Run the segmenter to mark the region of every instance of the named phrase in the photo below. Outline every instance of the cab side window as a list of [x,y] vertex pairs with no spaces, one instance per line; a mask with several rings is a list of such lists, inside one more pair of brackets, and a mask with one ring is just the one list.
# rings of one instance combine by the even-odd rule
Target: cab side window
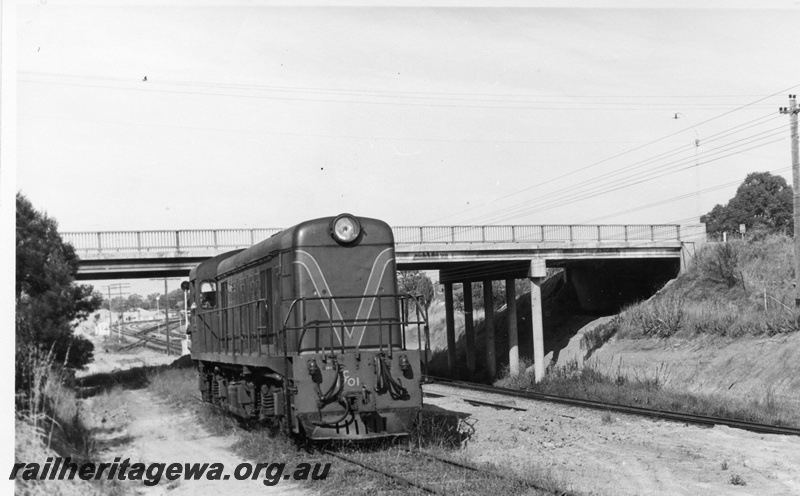
[[201,281],[200,287],[201,299],[201,308],[206,309],[210,309],[215,308],[217,304],[216,297],[216,283],[211,281]]

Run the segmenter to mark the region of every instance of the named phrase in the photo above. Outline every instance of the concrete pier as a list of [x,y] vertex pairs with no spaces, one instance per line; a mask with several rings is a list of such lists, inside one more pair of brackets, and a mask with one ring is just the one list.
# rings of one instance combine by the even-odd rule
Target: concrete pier
[[464,311],[465,327],[465,336],[466,354],[467,368],[470,373],[474,373],[476,368],[476,358],[474,332],[473,307],[473,295],[471,282],[465,282],[463,285]]
[[451,374],[455,371],[456,359],[456,346],[455,331],[454,312],[453,289],[453,283],[444,283],[445,302],[446,322],[447,352],[448,362],[448,369]]
[[509,368],[511,377],[519,375],[519,349],[518,338],[517,317],[516,304],[515,283],[515,279],[505,279],[508,323]]
[[485,345],[487,370],[492,378],[496,375],[495,337],[494,320],[494,304],[492,280],[483,280],[484,302]]
[[532,329],[532,336],[534,359],[534,367],[535,381],[540,382],[544,377],[545,366],[544,365],[544,347],[543,330],[542,307],[541,285],[546,276],[546,266],[544,260],[532,260],[530,266],[528,277],[530,282]]

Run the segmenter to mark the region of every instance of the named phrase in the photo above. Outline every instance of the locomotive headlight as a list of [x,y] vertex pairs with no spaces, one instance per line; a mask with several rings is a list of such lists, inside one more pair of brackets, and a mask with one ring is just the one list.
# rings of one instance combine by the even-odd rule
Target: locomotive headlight
[[332,228],[332,234],[337,241],[344,244],[350,243],[357,239],[361,232],[361,226],[357,219],[351,215],[347,214],[340,215],[334,220]]

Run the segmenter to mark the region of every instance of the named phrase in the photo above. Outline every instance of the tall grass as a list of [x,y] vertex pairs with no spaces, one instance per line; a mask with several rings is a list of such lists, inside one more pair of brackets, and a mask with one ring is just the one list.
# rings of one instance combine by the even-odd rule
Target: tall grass
[[698,252],[690,269],[651,300],[628,307],[611,322],[586,339],[586,349],[594,349],[611,335],[630,339],[651,337],[662,338],[703,334],[728,337],[755,336],[785,334],[800,331],[800,313],[793,304],[793,248],[791,239],[780,234],[761,239],[708,244]]
[[[52,352],[46,353],[33,347],[20,347],[16,351],[17,387],[15,398],[15,462],[44,464],[47,457],[68,456],[78,463],[92,461],[97,454],[94,439],[90,430],[84,424],[81,418],[78,398],[72,385],[74,375],[62,364],[54,363]],[[121,489],[112,481],[87,482],[79,479],[63,481],[24,480],[19,473],[15,483],[17,493],[35,495],[46,494],[80,495],[121,494]]]

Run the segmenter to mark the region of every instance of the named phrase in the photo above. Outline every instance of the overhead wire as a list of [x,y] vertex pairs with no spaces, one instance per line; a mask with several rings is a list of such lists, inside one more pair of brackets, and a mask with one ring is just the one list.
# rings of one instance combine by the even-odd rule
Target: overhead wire
[[[601,191],[597,191],[592,193],[588,193],[581,197],[567,199],[558,204],[540,208],[532,211],[535,212],[580,201],[626,187],[632,185],[629,183],[621,183],[621,184],[611,189]],[[632,184],[637,184],[677,172],[673,170],[669,170],[660,174],[642,179],[639,180]],[[453,231],[453,234],[460,234],[474,228],[471,226],[457,226],[453,228],[459,232]],[[779,139],[747,148],[745,151],[761,147],[781,140]],[[742,153],[739,151],[724,156],[706,160],[704,163],[712,162],[735,154]],[[675,198],[685,198],[694,196],[694,194],[688,194]],[[679,170],[683,170],[697,166],[698,165],[692,164]],[[714,190],[725,186],[729,186],[731,184],[727,184],[722,186],[711,188],[708,190]],[[654,206],[659,204],[666,203],[666,201],[661,201],[646,207]],[[760,140],[755,140],[744,144],[746,146]],[[446,234],[440,235],[440,239],[445,239]],[[724,150],[729,151],[737,147],[734,147]],[[777,171],[782,171],[786,169],[777,169]],[[767,137],[759,139],[766,139]],[[636,209],[629,209],[635,211]]]
[[[621,215],[640,211],[689,198],[695,197],[699,194],[707,193],[727,188],[741,184],[743,180],[739,179],[734,181],[719,184],[693,192],[672,197],[662,200],[637,207],[632,208],[597,217],[594,217],[580,222],[583,223],[592,223],[601,220],[615,217]],[[772,174],[775,174],[791,170],[790,166],[777,169],[766,171]],[[677,223],[673,221],[667,221],[668,224]],[[691,217],[685,220],[691,220],[697,217]]]
[[33,118],[90,122],[104,124],[153,127],[157,128],[190,130],[273,136],[305,137],[316,138],[363,140],[372,141],[426,142],[438,143],[509,144],[590,144],[613,143],[642,143],[635,141],[631,142],[585,141],[549,141],[537,140],[467,139],[408,138],[404,137],[381,136],[338,135],[315,133],[297,133],[256,130],[241,130],[195,126],[186,126],[97,119],[91,119],[80,117],[57,117],[20,113]]
[[[483,100],[496,103],[554,103],[585,106],[585,103],[575,102],[575,99],[589,99],[594,105],[629,105],[653,108],[652,98],[668,99],[683,98],[736,98],[747,97],[751,95],[697,95],[691,96],[679,95],[675,96],[663,95],[576,95],[512,94],[416,91],[310,87],[188,81],[157,79],[151,78],[147,80],[149,86],[158,85],[257,91],[363,97],[403,98],[445,100],[474,102]],[[143,82],[129,78],[94,75],[81,75],[58,73],[47,73],[27,71],[21,71],[17,74],[36,77],[55,77],[130,84],[136,84]],[[719,103],[684,103],[680,107],[687,106],[697,108],[719,108]],[[527,100],[497,100],[508,97],[549,99],[549,102],[538,102]],[[63,84],[57,81],[47,81],[21,78],[20,81],[56,84]],[[621,102],[598,102],[597,99],[627,99]],[[675,102],[654,104],[665,105],[671,108],[675,107]],[[62,83],[79,86],[85,83]],[[726,103],[726,107],[738,103]],[[466,96],[479,98],[460,98]]]
[[[709,149],[705,149],[696,156],[687,156],[663,164],[657,165],[654,169],[635,173],[618,179],[611,179],[622,171],[629,171],[658,161],[652,158],[632,164],[600,179],[602,183],[598,184],[592,180],[553,191],[545,195],[476,217],[475,222],[482,222],[495,217],[517,211],[526,213],[530,213],[529,208],[542,207],[549,204],[560,204],[564,196],[596,191],[640,178],[644,175],[670,168],[676,168],[689,163],[697,162],[697,166],[714,161],[706,159],[720,153],[780,134],[788,130],[788,125],[782,125],[777,127]],[[659,159],[671,155],[670,151],[654,158]],[[681,147],[675,150],[681,151],[685,147]]]
[[[742,106],[720,114],[709,119],[704,120],[697,124],[666,135],[641,145],[587,165],[550,179],[516,191],[512,193],[493,200],[488,203],[493,203],[499,201],[527,192],[553,182],[573,175],[598,166],[620,157],[641,149],[702,125],[709,123],[743,109],[753,107],[754,105],[800,86],[800,84],[796,84],[771,94],[767,95]],[[425,223],[426,225],[480,208],[487,206],[482,205],[461,210]]]
[[[573,203],[620,190],[621,189],[640,184],[655,179],[696,167],[695,163],[684,163],[684,167],[674,168],[665,172],[638,180],[626,183],[597,192],[579,197],[566,199],[560,202],[518,212],[498,218],[494,221],[499,221],[517,217],[523,214],[528,215]],[[747,151],[769,145],[784,140],[780,138],[719,157],[702,162],[698,165],[703,165],[723,159],[737,154],[743,151]]]
[[[692,149],[691,145],[684,145],[684,146],[676,148],[668,152],[666,152],[619,169],[611,173],[603,175],[602,180],[607,180],[624,172],[631,170],[640,168],[644,166],[658,161],[669,156],[675,155],[684,151],[688,147]],[[555,191],[536,198],[538,199],[549,198],[555,196],[559,196],[567,191],[563,189],[561,190]],[[713,139],[705,140],[708,142],[716,141],[717,139]],[[703,154],[708,153],[708,149],[704,148]],[[719,148],[714,148],[714,150]],[[592,180],[586,182],[591,182]],[[569,189],[569,187],[564,189]]]
[[[661,177],[666,174],[656,174],[655,171],[668,170],[668,165],[673,165],[671,173],[680,172],[680,166],[686,163],[678,161],[657,166],[653,171],[639,173],[620,179],[615,182],[609,182],[609,178],[617,176],[626,171],[642,167],[659,161],[668,156],[683,153],[686,147],[680,147],[673,151],[664,153],[640,163],[630,165],[606,175],[603,180],[606,184],[596,185],[579,193],[580,197],[571,199],[567,202],[556,200],[549,202],[544,202],[564,192],[553,192],[533,200],[497,211],[483,216],[491,215],[497,218],[507,218],[511,215],[518,215],[534,213],[551,208],[593,197],[644,182],[638,179],[650,180]],[[205,87],[235,89],[256,89],[260,91],[269,91],[303,93],[313,93],[342,96],[389,98],[414,98],[419,99],[463,101],[472,103],[482,101],[474,99],[452,98],[446,95],[476,96],[485,97],[490,103],[521,103],[525,105],[535,103],[528,100],[496,100],[497,97],[508,99],[508,95],[469,94],[443,93],[436,94],[423,92],[390,92],[382,90],[359,90],[320,88],[282,87],[277,86],[229,84],[183,81],[161,81],[163,85]],[[704,121],[661,138],[646,143],[638,147],[562,175],[558,177],[516,192],[494,201],[510,197],[598,165],[623,155],[661,141],[686,131],[695,129],[699,126],[717,119],[736,111],[746,108],[755,108],[761,102],[784,91],[790,90],[800,85],[795,85],[787,89],[766,96]],[[236,95],[213,93],[198,93],[186,91],[178,91],[179,93],[192,94],[244,97],[249,98],[267,98],[307,101],[316,101],[311,99],[284,98],[259,95]],[[84,83],[28,80],[22,79],[29,82],[49,84],[61,84],[91,87],[104,87],[100,85]],[[744,123],[729,129],[727,135],[718,134],[704,139],[704,143],[712,142],[741,131],[735,129],[748,125]],[[399,102],[380,102],[324,99],[318,101],[348,103],[355,103],[403,105]],[[542,108],[546,107],[518,107],[471,105],[461,105],[466,108],[507,108],[511,109]],[[721,150],[716,153],[722,153],[732,149],[731,144],[753,138],[748,137],[711,150]],[[128,80],[123,78],[93,77],[95,79],[127,84]],[[81,77],[61,74],[23,73],[28,75],[41,76]],[[416,104],[405,102],[409,105],[459,107],[459,105],[425,104]],[[534,98],[548,98],[542,95],[516,95],[517,97]],[[621,102],[598,102],[604,105],[619,105]],[[141,90],[144,88],[119,87],[115,89]],[[623,104],[637,106],[641,103],[628,101]],[[147,89],[147,91],[174,92],[169,90]],[[710,151],[704,150],[704,159],[711,156]],[[458,215],[464,212],[481,207],[477,206],[452,215]],[[754,140],[737,146],[743,146],[754,143],[759,140]],[[704,160],[703,164],[709,163],[719,159]],[[765,118],[771,114],[750,121],[755,122]],[[537,102],[550,105],[554,102]],[[652,102],[647,102],[648,107],[652,108]],[[586,106],[582,103],[580,108],[585,110]],[[618,96],[609,96],[608,98],[622,98]],[[664,104],[674,107],[675,103]],[[692,160],[690,156],[683,160]],[[564,98],[561,96],[549,98]],[[573,103],[554,101],[558,103]],[[525,209],[520,210],[524,205]]]
[[[723,155],[715,158],[710,158],[723,153],[730,152],[743,146],[752,145],[761,141],[784,133],[787,126],[782,125],[772,129],[746,137],[707,151],[702,162],[692,157],[688,157],[662,166],[656,169],[639,173],[614,182],[587,189],[565,199],[539,205],[533,205],[523,211],[502,212],[494,217],[481,219],[480,222],[490,223],[499,222],[525,214],[538,213],[538,212],[581,201],[645,182],[723,159],[733,155],[768,145],[781,140],[781,138]],[[470,226],[462,226],[462,230],[470,229]],[[439,239],[443,239],[447,234],[442,234]],[[759,136],[770,132],[765,136]]]
[[[764,119],[771,120],[780,117],[771,112],[757,118],[722,131],[704,138],[703,143],[712,142],[725,136],[729,132],[731,134],[760,125]],[[611,177],[620,173],[626,170],[650,163],[656,161],[660,158],[680,153],[685,150],[694,148],[690,144],[686,144],[629,165],[603,177]],[[568,173],[555,178],[494,200],[488,203],[492,203],[506,199],[522,192],[530,190],[542,184],[551,182],[572,175]],[[458,213],[442,217],[436,220],[441,220],[481,208],[486,206],[486,204],[469,208]],[[563,194],[564,190],[557,190],[538,197],[537,198],[551,197]],[[583,168],[587,169],[602,162],[602,161]],[[655,142],[651,141],[645,144],[652,144]],[[514,206],[504,208],[506,209],[511,208]]]
[[[107,85],[57,81],[40,81],[22,78],[18,81],[31,83],[83,87],[99,89],[112,89],[152,93],[179,94],[197,96],[211,96],[278,101],[308,102],[315,103],[376,105],[418,107],[449,108],[478,109],[533,110],[568,110],[585,111],[594,104],[570,104],[561,105],[546,103],[538,105],[529,105],[536,102],[515,102],[521,105],[500,105],[478,104],[473,105],[438,103],[419,103],[409,102],[364,100],[364,97],[371,98],[384,98],[377,95],[373,96],[367,95],[351,95],[358,99],[307,98],[267,95],[246,95],[229,93],[189,91],[153,88],[154,85],[148,83],[147,87],[115,87]],[[647,106],[624,106],[603,108],[603,110],[634,110],[651,109],[655,106],[651,104]],[[725,106],[705,107],[701,108],[713,110],[730,108],[730,104]],[[664,104],[664,110],[674,108],[675,104]]]

